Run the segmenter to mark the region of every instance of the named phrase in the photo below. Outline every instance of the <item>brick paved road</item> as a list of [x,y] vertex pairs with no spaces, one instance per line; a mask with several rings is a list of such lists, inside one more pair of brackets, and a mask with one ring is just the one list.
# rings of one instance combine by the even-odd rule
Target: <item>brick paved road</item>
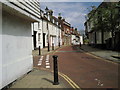
[[[87,54],[82,52],[77,49],[79,47],[73,46],[70,46],[59,49],[56,53],[53,54],[60,56],[58,58],[59,68],[59,72],[61,72],[65,74],[73,80],[79,87],[84,88],[117,88],[118,86],[118,64],[113,63],[105,61],[103,58],[103,60]],[[52,70],[52,54],[50,56],[50,65],[51,67],[48,69]],[[45,65],[47,64],[43,63],[44,65],[41,67],[46,67]]]

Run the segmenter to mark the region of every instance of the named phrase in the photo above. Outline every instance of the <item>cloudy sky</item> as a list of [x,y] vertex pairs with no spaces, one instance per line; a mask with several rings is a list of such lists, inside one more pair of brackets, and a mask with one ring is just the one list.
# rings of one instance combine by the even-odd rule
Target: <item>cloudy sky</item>
[[78,29],[79,30],[84,30],[85,15],[91,10],[91,6],[96,6],[96,7],[102,2],[42,2],[40,3],[41,5],[41,9],[44,10],[46,6],[50,9],[52,9],[54,13],[54,16],[58,17],[58,13],[61,13],[61,15],[64,19],[65,17],[65,20],[71,24],[72,27],[73,25],[73,27]]

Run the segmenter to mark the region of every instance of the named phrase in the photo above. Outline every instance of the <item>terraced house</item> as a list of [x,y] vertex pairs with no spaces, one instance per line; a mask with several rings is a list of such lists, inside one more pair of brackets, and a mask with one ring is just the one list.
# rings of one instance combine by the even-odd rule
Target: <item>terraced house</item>
[[49,11],[47,12],[42,11],[44,10],[40,10],[41,12],[39,13],[41,13],[39,22],[36,22],[32,24],[32,29],[33,41],[33,45],[32,43],[33,47],[33,50],[38,48],[40,45],[42,49],[43,48],[49,47],[49,49],[52,45],[57,46],[59,46],[59,44],[62,45],[61,30],[61,24],[59,24],[59,22],[58,17],[57,19],[54,15],[53,17],[53,11],[48,9],[47,7],[45,8]]
[[[25,0],[6,0],[2,0],[0,3],[2,14],[0,13],[2,16],[1,15],[2,25],[2,30],[0,29],[2,32],[1,34],[0,32],[0,37],[3,39],[0,41],[2,44],[2,46],[0,48],[0,69],[0,89],[4,87],[12,82],[23,75],[31,70],[32,70],[33,66],[32,49],[32,42],[31,27],[31,23],[36,22],[38,22],[40,18],[40,6],[38,1],[36,0],[29,1]],[[1,57],[2,55],[2,59]]]
[[120,34],[120,28],[119,30],[120,24],[119,26],[120,22],[119,20],[120,16],[119,14],[120,6],[119,8],[120,2],[103,2],[97,7],[99,8],[95,8],[88,14],[88,18],[86,22],[85,21],[86,33],[87,37],[88,35],[89,40],[89,44],[95,47],[105,48],[114,50],[118,50],[119,49],[120,51],[119,45],[120,47],[120,39],[118,38]]

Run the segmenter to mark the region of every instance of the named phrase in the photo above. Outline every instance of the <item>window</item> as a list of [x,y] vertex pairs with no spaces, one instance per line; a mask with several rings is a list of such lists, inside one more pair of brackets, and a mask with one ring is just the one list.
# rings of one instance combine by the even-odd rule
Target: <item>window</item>
[[40,41],[40,33],[38,33],[38,41]]

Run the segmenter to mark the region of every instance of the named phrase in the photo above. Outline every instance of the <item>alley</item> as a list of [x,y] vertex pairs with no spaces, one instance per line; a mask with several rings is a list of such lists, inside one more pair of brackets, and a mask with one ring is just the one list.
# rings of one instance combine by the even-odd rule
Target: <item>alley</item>
[[[78,46],[67,46],[58,50],[54,53],[44,56],[43,64],[41,65],[39,65],[39,61],[36,61],[36,66],[42,68],[46,68],[52,71],[53,70],[52,59],[52,55],[58,55],[59,72],[63,73],[73,80],[80,88],[117,88],[118,86],[118,64],[114,63],[108,62],[105,60],[104,59],[102,60],[93,56],[87,54],[81,50],[80,50]],[[48,55],[49,56],[49,60],[48,61],[51,63],[47,64],[50,66],[47,66],[46,62],[46,58],[48,59]],[[36,60],[40,60],[40,58]]]

